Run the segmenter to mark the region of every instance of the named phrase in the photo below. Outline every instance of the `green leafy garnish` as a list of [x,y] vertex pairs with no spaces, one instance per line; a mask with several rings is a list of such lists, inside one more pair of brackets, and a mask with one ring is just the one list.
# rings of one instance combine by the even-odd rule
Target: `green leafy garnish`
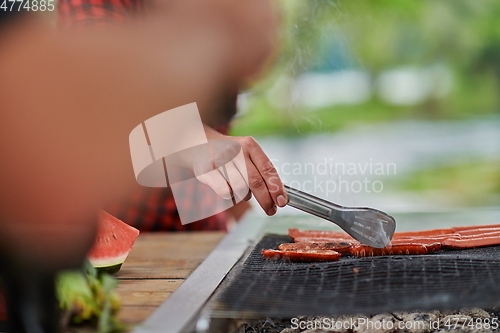
[[99,273],[88,261],[82,271],[67,271],[63,272],[58,276],[57,283],[57,291],[60,308],[69,315],[69,324],[84,325],[90,325],[96,327],[99,333],[123,332],[128,328],[117,319],[116,315],[121,306],[119,300],[118,296],[115,291],[118,281],[116,278],[106,273]]

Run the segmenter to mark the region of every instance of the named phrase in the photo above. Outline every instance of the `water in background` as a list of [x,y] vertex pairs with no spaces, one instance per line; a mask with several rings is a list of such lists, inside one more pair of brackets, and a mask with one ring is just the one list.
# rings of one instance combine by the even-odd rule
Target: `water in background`
[[[371,125],[365,125],[334,133],[295,138],[268,137],[257,139],[272,160],[285,183],[315,195],[343,205],[368,206],[392,212],[434,211],[446,208],[436,204],[432,199],[413,192],[399,192],[389,189],[389,184],[414,171],[437,166],[449,166],[471,161],[500,160],[500,118],[460,121],[402,121]],[[280,214],[296,214],[301,212],[287,206]]]

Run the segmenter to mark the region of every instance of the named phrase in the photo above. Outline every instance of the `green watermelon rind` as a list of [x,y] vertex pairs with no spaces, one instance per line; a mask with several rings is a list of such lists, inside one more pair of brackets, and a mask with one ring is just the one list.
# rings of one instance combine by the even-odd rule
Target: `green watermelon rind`
[[126,259],[130,251],[125,252],[121,255],[105,258],[96,258],[91,256],[87,256],[92,265],[93,266],[97,268],[113,266],[115,265],[122,264]]
[[118,272],[121,269],[122,263],[118,264],[109,266],[95,267],[97,271],[99,274],[102,273],[114,274]]
[[[106,271],[111,274],[118,272],[130,252],[139,233],[139,230],[127,224],[106,212],[101,209],[99,213],[100,226],[94,245],[87,255],[87,257],[92,265],[94,267],[100,272]],[[110,248],[109,245],[119,240],[123,243],[119,245],[122,247],[121,251],[117,248]],[[107,256],[102,256],[102,252],[105,252],[108,251]],[[125,239],[120,238],[121,235],[125,235]],[[119,232],[118,238],[114,233]],[[112,238],[110,238],[109,233],[111,233]]]

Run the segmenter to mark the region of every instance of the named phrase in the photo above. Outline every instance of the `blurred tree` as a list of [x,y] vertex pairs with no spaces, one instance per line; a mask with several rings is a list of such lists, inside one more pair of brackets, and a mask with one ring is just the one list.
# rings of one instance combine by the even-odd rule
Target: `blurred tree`
[[406,0],[374,0],[370,1],[326,0],[294,1],[286,0],[283,4],[286,19],[283,31],[284,51],[281,60],[292,75],[309,68],[311,60],[316,57],[324,34],[331,32],[333,28],[345,37],[364,68],[377,71],[400,65],[427,64],[438,61],[445,61],[460,68],[477,70],[476,64],[486,65],[490,69],[494,68],[500,72],[500,4],[498,0],[424,0],[420,1]]
[[[327,110],[320,109],[322,119],[312,119],[319,116],[305,111],[294,103],[291,91],[294,78],[307,71],[315,70],[326,71],[350,69],[361,69],[371,74],[373,79],[386,70],[406,66],[424,68],[438,64],[443,65],[453,73],[454,85],[452,92],[447,96],[431,95],[425,104],[415,107],[398,106],[400,112],[383,110],[389,106],[382,101],[374,99],[365,103],[364,109],[380,113],[380,117],[352,111],[354,120],[373,119],[387,120],[402,116],[415,115],[419,117],[435,116],[452,118],[467,117],[500,111],[500,4],[499,0],[372,0],[364,1],[342,0],[281,0],[283,15],[282,48],[278,61],[272,72],[253,90],[255,94],[250,108],[254,113],[254,121],[248,121],[249,126],[266,126],[265,133],[271,133],[279,128],[281,132],[292,133],[337,129],[343,125],[320,126],[333,122],[338,123],[338,112],[329,120]],[[270,104],[266,96],[275,93],[276,86],[285,104],[281,105]],[[250,130],[236,130],[238,134],[259,133],[258,127]],[[341,115],[345,120],[342,124],[350,124],[347,116]],[[333,106],[330,110],[337,110],[342,107]],[[276,122],[283,125],[268,125]]]

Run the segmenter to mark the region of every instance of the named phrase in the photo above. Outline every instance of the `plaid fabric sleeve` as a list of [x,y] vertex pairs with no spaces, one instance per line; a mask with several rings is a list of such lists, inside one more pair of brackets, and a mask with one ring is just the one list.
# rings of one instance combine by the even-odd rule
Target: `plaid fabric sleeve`
[[[175,201],[170,188],[148,188],[137,185],[127,200],[121,201],[104,208],[108,212],[142,231],[185,231],[218,230],[227,231],[227,226],[228,216],[226,211],[195,222],[183,225],[180,219]],[[186,205],[190,205],[190,195],[186,192],[186,198],[177,204]],[[211,197],[205,197],[206,205],[214,204],[208,199]]]
[[[142,231],[185,231],[218,230],[227,231],[229,216],[227,212],[225,211],[195,222],[183,225],[181,222],[177,208],[178,205],[189,208],[192,204],[195,192],[200,193],[202,187],[194,185],[190,188],[186,188],[182,198],[178,198],[177,203],[174,199],[171,188],[154,188],[144,187],[137,184],[126,200],[120,202],[116,202],[104,208],[108,212]],[[216,203],[213,200],[213,196],[202,196],[203,203],[204,207],[210,207]],[[216,129],[223,133],[227,133],[228,125],[217,127]]]
[[58,19],[59,25],[63,27],[96,26],[98,27],[125,21],[134,13],[143,8],[143,0],[58,0]]

